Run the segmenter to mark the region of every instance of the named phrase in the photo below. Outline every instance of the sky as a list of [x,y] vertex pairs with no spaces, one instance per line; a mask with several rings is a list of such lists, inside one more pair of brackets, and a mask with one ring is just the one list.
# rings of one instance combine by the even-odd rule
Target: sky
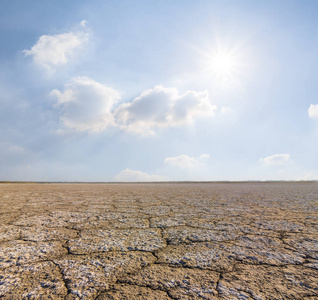
[[0,5],[0,181],[70,181],[101,182],[108,181],[146,181],[299,180],[318,180],[318,0],[225,0],[221,1],[205,0],[115,0],[49,0],[1,0]]

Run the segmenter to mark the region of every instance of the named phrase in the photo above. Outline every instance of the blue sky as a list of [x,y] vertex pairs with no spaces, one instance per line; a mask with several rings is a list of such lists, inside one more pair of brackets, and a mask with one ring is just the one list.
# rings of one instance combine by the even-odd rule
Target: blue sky
[[119,1],[95,0],[90,1],[4,0],[0,2],[0,180],[57,181],[140,181],[177,180],[318,180],[318,54],[318,2],[314,0],[294,1],[239,1],[186,0],[164,1]]

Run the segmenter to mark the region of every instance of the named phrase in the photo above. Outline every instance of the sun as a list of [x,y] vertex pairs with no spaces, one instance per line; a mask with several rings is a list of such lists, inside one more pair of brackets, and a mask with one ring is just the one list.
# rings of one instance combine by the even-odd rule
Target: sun
[[209,58],[208,67],[211,72],[219,78],[222,79],[228,79],[233,76],[236,71],[237,67],[237,63],[236,59],[234,55],[228,52],[225,52],[219,51],[209,56]]
[[217,41],[212,44],[209,44],[204,47],[198,48],[200,47],[194,48],[197,54],[198,62],[197,72],[195,74],[200,80],[200,84],[207,84],[215,89],[214,91],[218,90],[223,91],[227,90],[230,91],[234,89],[243,87],[243,86],[250,76],[250,72],[253,65],[252,60],[252,56],[248,57],[248,49],[244,48],[242,43],[235,44],[235,43],[230,44],[226,43],[226,44]]

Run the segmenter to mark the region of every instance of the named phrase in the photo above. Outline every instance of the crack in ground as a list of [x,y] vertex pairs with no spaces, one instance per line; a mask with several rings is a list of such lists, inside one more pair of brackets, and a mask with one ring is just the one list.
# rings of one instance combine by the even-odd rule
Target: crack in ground
[[68,285],[68,281],[65,279],[64,274],[60,266],[52,260],[51,262],[57,267],[62,277],[62,280],[66,289],[67,289],[67,294],[64,299],[66,299],[68,295],[72,294],[72,290],[70,289]]
[[[145,288],[145,287],[151,289],[153,291],[158,291],[165,292],[169,298],[174,299],[178,299],[180,298],[175,298],[169,294],[169,290],[167,289],[159,289],[161,288],[156,289],[152,287],[153,286],[147,284],[143,285],[137,284],[135,283],[133,284],[122,281],[119,279],[118,278],[116,282],[113,286],[116,284],[122,284],[130,286],[136,286],[140,287]],[[116,290],[117,289],[113,288],[107,291],[115,290],[116,292]]]
[[220,289],[219,285],[222,278],[223,280],[223,272],[220,272],[219,275],[219,277],[216,283],[216,288],[215,288],[217,292],[219,298],[221,295]]

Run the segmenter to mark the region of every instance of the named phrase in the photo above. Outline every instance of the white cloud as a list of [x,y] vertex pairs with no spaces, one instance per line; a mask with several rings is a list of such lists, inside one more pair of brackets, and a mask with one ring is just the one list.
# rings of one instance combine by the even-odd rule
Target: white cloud
[[127,168],[122,171],[115,177],[115,181],[122,182],[147,182],[164,181],[167,179],[163,177],[158,175],[150,175],[141,171],[133,170]]
[[314,105],[315,104],[311,104],[308,110],[308,114],[310,118],[318,118],[318,104]]
[[86,20],[82,20],[80,23],[80,24],[82,27],[86,27],[88,22]]
[[220,114],[222,115],[226,115],[233,114],[233,109],[227,106],[222,106],[220,109]]
[[287,162],[290,158],[290,154],[277,154],[273,155],[263,158],[260,159],[259,162],[265,165],[279,165]]
[[216,109],[215,105],[210,104],[207,92],[199,92],[189,91],[183,95],[179,95],[177,89],[157,86],[153,89],[147,90],[131,102],[122,104],[115,110],[114,105],[120,97],[117,91],[93,80],[87,77],[76,77],[69,81],[64,87],[64,92],[54,89],[50,94],[58,99],[57,106],[61,108],[61,113],[60,120],[64,127],[76,131],[101,131],[110,126],[119,126],[121,129],[144,135],[154,134],[156,129],[160,127],[168,127],[179,126],[185,124],[191,124],[195,118],[202,116],[213,116]]
[[166,163],[173,166],[181,168],[194,168],[202,165],[205,160],[210,157],[208,154],[203,154],[197,157],[190,157],[187,155],[181,155],[174,157],[168,157],[165,159],[165,163]]
[[65,129],[76,131],[91,131],[96,132],[104,130],[107,126],[115,126],[114,117],[111,111],[114,104],[120,97],[117,91],[109,87],[95,81],[87,77],[76,77],[69,81],[64,87],[64,91],[54,90],[49,94],[57,98],[57,105],[61,110],[60,120]]
[[317,181],[318,179],[318,175],[314,173],[306,173],[305,175],[297,179],[297,180],[308,181]]
[[[71,32],[67,33],[52,35],[44,35],[40,37],[35,45],[29,50],[24,50],[25,56],[32,56],[35,63],[43,67],[50,73],[54,73],[56,67],[66,64],[74,53],[74,49],[81,47],[88,39],[88,34],[83,32]],[[86,23],[82,23],[83,21],[81,23],[82,27],[84,27]]]
[[209,100],[209,96],[207,91],[202,92],[188,91],[181,96],[176,88],[166,88],[161,86],[157,86],[153,89],[149,89],[143,92],[140,96],[136,98],[130,103],[123,103],[115,112],[116,121],[123,129],[141,134],[154,134],[156,128],[177,126],[185,124],[191,124],[197,117],[209,117],[214,116],[216,110],[216,106],[211,104]]
[[11,142],[0,142],[1,153],[4,154],[4,153],[10,155],[22,155],[26,153],[27,151],[22,147],[18,145],[10,143]]

